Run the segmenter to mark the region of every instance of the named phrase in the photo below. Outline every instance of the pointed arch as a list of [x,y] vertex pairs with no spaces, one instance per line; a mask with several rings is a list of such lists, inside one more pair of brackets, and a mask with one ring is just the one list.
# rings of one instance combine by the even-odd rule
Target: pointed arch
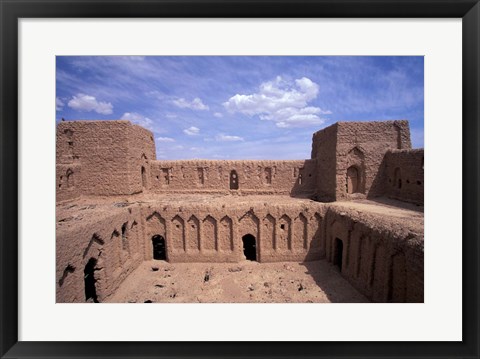
[[292,250],[291,234],[292,230],[291,226],[292,222],[291,218],[286,214],[283,214],[278,221],[277,230],[277,234],[276,238],[278,239],[277,248],[280,249],[284,249]]
[[202,233],[202,249],[209,251],[216,250],[218,249],[217,240],[217,223],[216,219],[209,215],[203,220]]
[[181,251],[185,251],[185,222],[181,216],[177,215],[170,221],[172,222],[171,235],[170,243],[174,244],[173,245],[174,250]]
[[192,250],[200,250],[201,248],[200,235],[200,222],[198,218],[194,215],[191,215],[187,222],[186,233],[186,248]]
[[275,236],[276,230],[275,226],[276,222],[275,218],[269,213],[265,216],[264,221],[264,228],[262,231],[262,241],[263,249],[264,247],[267,251],[272,250],[276,250],[276,240]]
[[234,251],[233,232],[233,222],[231,218],[225,215],[220,221],[218,232],[218,243],[220,250],[230,251]]

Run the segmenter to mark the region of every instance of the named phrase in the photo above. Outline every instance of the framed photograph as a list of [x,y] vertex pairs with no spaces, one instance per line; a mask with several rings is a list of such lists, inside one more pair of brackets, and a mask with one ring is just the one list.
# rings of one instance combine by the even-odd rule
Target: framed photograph
[[345,357],[478,357],[478,227],[479,1],[370,2],[306,1],[302,2],[154,1],[40,1],[2,1],[1,172],[1,357]]

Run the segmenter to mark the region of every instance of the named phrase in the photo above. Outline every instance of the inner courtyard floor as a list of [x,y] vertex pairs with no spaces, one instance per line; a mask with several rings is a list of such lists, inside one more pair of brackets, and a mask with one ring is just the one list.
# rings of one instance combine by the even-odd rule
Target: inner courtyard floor
[[290,262],[262,263],[251,261],[245,261],[238,263],[170,263],[159,260],[145,261],[133,272],[129,275],[114,294],[105,300],[105,302],[138,303],[295,303],[350,303],[371,302],[354,288],[340,275],[338,268],[324,260],[300,263]]

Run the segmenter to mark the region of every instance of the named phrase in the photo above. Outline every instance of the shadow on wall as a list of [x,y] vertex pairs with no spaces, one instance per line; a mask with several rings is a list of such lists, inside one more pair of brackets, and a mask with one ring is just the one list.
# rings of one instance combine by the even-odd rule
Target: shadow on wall
[[294,177],[296,177],[295,183],[290,192],[290,197],[303,198],[310,198],[314,194],[315,180],[315,168],[313,160],[305,160],[302,166],[294,169]]
[[[348,219],[343,216],[337,216],[337,214],[329,209],[324,214],[321,223],[314,236],[306,258],[307,260],[319,258],[323,260],[310,262],[305,261],[302,265],[309,271],[305,272],[310,275],[325,294],[331,302],[358,302],[360,297],[346,296],[352,286],[363,295],[363,302],[369,302],[372,300],[368,296],[348,280],[349,267],[358,260],[349,256],[350,242],[350,231],[348,223]],[[315,238],[319,238],[319,242],[315,244]]]
[[[310,275],[315,282],[327,297],[329,301],[339,303],[369,302],[368,298],[357,295],[350,295],[349,293],[356,293],[356,291],[352,291],[352,285],[341,275],[342,261],[344,249],[343,243],[337,243],[337,247],[335,253],[336,262],[332,264],[326,260],[325,251],[325,230],[324,221],[322,221],[322,225],[318,227],[317,231],[313,236],[306,258],[313,260],[300,263],[307,269],[306,274]],[[318,260],[320,254],[321,260]]]
[[385,172],[386,168],[386,163],[385,156],[384,156],[376,174],[376,175],[373,180],[369,190],[366,196],[369,200],[382,196],[385,194],[385,186],[386,176]]

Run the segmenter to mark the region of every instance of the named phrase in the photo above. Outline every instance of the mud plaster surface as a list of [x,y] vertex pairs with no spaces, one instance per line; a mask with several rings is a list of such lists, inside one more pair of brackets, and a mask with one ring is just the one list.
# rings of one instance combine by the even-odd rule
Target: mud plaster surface
[[108,216],[115,212],[120,212],[126,207],[157,205],[158,204],[180,208],[184,205],[205,206],[220,208],[225,205],[230,208],[241,207],[248,205],[262,207],[268,204],[285,208],[291,205],[298,206],[298,205],[336,208],[351,216],[357,217],[372,224],[381,224],[387,227],[407,229],[415,233],[423,233],[424,220],[423,207],[383,197],[374,200],[358,199],[344,202],[320,203],[312,200],[279,195],[261,196],[241,196],[217,194],[183,194],[170,195],[139,194],[130,196],[93,197],[85,196],[78,199],[57,204],[56,211],[57,232],[78,225],[79,221],[83,225],[88,225]]
[[[356,290],[337,270],[339,269],[326,260],[301,263],[291,262],[262,263],[246,261],[235,263],[170,263],[156,260],[143,262],[127,276],[114,293],[105,298],[104,302],[143,303],[149,300],[153,303],[164,302],[195,303],[201,302],[214,303],[288,303],[369,302],[369,299]],[[170,206],[174,209],[195,207],[204,208],[234,208],[243,213],[248,208],[280,207],[287,208],[291,206],[315,209],[329,208],[339,215],[364,223],[372,228],[387,229],[394,232],[409,232],[419,234],[419,240],[423,241],[423,207],[384,198],[379,198],[374,201],[361,199],[351,201],[328,203],[315,202],[308,199],[293,198],[286,196],[245,196],[196,194],[198,195],[151,195],[140,194],[129,197],[119,196],[111,197],[84,197],[71,201],[57,204],[57,234],[66,238],[72,228],[84,227],[88,231],[101,220],[109,218],[116,213],[126,213],[129,209]]]
[[344,302],[348,303],[369,302],[369,300],[352,287],[338,272],[337,268],[324,260],[301,263],[284,262],[270,263],[262,263],[247,261],[236,263],[179,263],[171,264],[164,261],[153,260],[144,262],[125,280],[119,288],[106,302],[115,303],[121,302],[136,303],[144,303],[148,301],[156,303],[315,303]]

